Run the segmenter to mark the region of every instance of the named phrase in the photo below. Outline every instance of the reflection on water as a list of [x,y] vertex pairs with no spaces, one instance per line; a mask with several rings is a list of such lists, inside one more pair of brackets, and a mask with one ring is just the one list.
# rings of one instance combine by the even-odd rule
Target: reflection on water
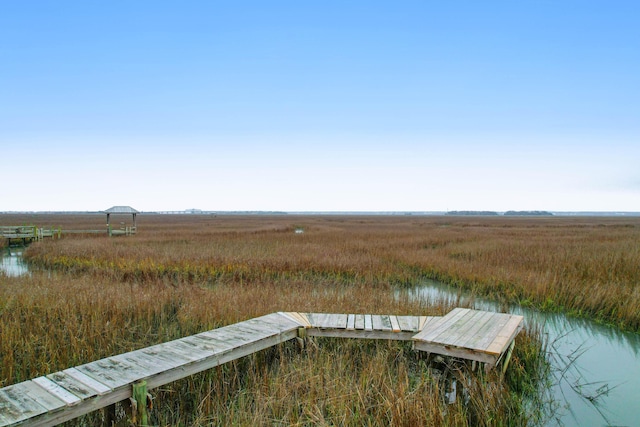
[[0,271],[9,276],[17,277],[28,273],[28,269],[22,258],[24,247],[8,247],[1,250],[0,259]]
[[534,323],[541,326],[548,339],[548,353],[556,379],[552,395],[560,405],[558,419],[553,419],[551,425],[569,425],[592,426],[612,425],[627,426],[638,425],[640,416],[640,334],[628,333],[584,319],[569,318],[559,313],[544,313],[516,306],[502,307],[495,303],[460,293],[441,283],[429,281],[422,285],[402,292],[407,292],[409,298],[445,302],[452,304],[493,311],[504,311],[524,315],[526,323]]

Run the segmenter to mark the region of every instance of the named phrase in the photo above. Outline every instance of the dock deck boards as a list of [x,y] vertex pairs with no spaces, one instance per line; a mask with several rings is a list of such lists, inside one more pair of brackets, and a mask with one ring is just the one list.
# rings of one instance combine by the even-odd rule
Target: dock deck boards
[[460,308],[456,308],[447,315],[425,327],[413,337],[415,348],[421,350],[454,357],[458,357],[482,362],[495,365],[505,351],[522,328],[523,316],[500,313],[496,313]]
[[303,327],[307,336],[318,336],[375,339],[413,340],[414,349],[479,361],[495,365],[522,327],[523,316],[484,312],[466,309],[455,309],[444,317],[388,315],[280,312],[266,315],[183,338],[80,365],[0,389],[0,427],[13,426],[50,426],[64,422],[131,397],[133,384],[144,380],[151,389],[214,367],[297,337]]

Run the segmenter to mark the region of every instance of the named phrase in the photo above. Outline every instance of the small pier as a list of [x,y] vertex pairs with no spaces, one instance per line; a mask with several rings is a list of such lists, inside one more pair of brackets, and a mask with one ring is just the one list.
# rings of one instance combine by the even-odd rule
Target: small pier
[[[515,337],[522,328],[523,316],[464,309],[455,309],[444,317],[282,312],[270,314],[191,336],[99,360],[16,384],[0,389],[0,426],[53,426],[130,398],[136,400],[138,411],[146,407],[146,391],[293,339],[314,336],[345,338],[386,339],[412,341],[416,350],[482,362],[491,368],[501,361],[506,366]],[[144,425],[146,417],[143,413],[138,420]]]
[[60,237],[61,233],[61,229],[47,228],[43,228],[35,226],[0,226],[0,236],[9,240],[9,243],[14,240],[20,240],[24,244],[36,240],[41,240],[45,238],[51,238]]

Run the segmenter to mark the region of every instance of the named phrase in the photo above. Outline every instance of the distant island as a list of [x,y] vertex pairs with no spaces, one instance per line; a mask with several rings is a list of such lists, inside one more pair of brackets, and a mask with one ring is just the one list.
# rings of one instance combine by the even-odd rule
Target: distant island
[[539,211],[535,210],[537,211],[508,211],[503,214],[506,216],[553,216],[553,213],[546,211]]
[[546,211],[515,211],[511,210],[501,214],[495,211],[477,211],[466,210],[462,211],[449,211],[444,215],[459,216],[497,216],[501,215],[508,216],[553,216],[554,214],[550,212]]

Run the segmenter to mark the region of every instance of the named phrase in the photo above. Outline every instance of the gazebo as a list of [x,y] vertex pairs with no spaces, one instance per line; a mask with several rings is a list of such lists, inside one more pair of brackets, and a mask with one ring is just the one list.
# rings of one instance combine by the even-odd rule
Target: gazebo
[[[107,216],[107,231],[109,236],[118,235],[130,235],[136,233],[136,215],[140,212],[135,209],[129,206],[114,206],[104,211]],[[111,214],[131,214],[133,219],[133,225],[130,227],[122,227],[116,230],[112,230],[110,223],[110,218]]]

